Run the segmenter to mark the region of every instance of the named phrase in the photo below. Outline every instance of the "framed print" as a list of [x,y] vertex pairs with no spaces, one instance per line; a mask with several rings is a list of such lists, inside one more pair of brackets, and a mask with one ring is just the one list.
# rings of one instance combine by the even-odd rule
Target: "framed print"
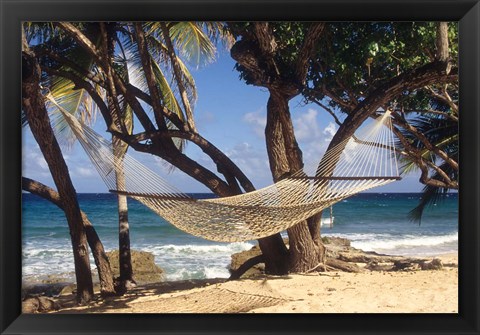
[[479,184],[479,5],[477,1],[270,1],[74,1],[1,1],[1,42],[0,251],[0,328],[2,334],[67,333],[352,333],[479,333]]

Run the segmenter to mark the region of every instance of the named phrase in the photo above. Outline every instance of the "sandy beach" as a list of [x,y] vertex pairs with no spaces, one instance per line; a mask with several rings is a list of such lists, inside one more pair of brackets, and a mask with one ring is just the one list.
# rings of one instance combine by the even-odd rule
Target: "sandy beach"
[[281,276],[263,276],[252,279],[244,279],[232,281],[217,279],[165,282],[135,287],[124,296],[97,300],[89,306],[73,306],[72,295],[61,296],[54,300],[57,308],[53,313],[458,313],[458,269],[457,254],[439,255],[444,267],[438,270],[372,271],[365,269],[359,273],[350,273],[334,271],[316,273]]

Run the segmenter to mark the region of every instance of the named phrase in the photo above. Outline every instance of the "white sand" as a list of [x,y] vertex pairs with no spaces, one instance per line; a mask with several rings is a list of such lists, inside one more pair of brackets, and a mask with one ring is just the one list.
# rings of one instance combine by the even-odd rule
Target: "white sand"
[[253,280],[249,279],[215,283],[215,279],[207,286],[204,281],[160,283],[154,286],[138,287],[122,297],[109,298],[105,301],[100,301],[88,307],[80,307],[64,308],[60,313],[170,313],[174,312],[205,313],[236,313],[240,312],[261,313],[435,313],[458,313],[458,272],[456,255],[445,255],[440,257],[445,267],[441,270],[385,272],[373,272],[367,271],[360,273],[331,272],[305,275],[271,276]]

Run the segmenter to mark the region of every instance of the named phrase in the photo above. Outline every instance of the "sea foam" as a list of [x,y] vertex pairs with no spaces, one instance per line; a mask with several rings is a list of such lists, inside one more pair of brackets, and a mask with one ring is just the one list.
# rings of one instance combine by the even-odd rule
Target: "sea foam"
[[399,236],[384,234],[344,234],[340,237],[351,239],[351,245],[356,248],[366,251],[372,251],[394,255],[432,255],[456,252],[458,248],[458,233],[434,236],[422,235],[405,235]]
[[228,268],[231,261],[231,254],[251,249],[254,244],[247,242],[237,242],[226,244],[199,244],[177,245],[172,244],[160,246],[145,246],[145,250],[151,251],[155,257],[155,261],[165,272],[166,280],[206,279],[204,278],[229,278],[229,273]]

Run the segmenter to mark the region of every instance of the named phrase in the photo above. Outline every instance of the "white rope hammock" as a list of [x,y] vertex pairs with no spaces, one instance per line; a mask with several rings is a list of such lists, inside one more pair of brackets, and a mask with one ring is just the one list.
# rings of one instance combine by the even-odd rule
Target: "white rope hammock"
[[[240,195],[221,198],[197,200],[178,190],[142,164],[127,154],[122,162],[113,155],[112,144],[57,105],[105,183],[111,192],[126,195],[139,201],[178,228],[186,232],[209,240],[227,242],[254,240],[280,232],[316,214],[335,203],[352,195],[400,179],[397,165],[389,112],[373,121],[369,127],[361,127],[360,134],[339,144],[326,152],[315,173],[307,175],[307,171],[301,171],[268,187]],[[117,184],[116,173],[124,173],[124,183]]]

